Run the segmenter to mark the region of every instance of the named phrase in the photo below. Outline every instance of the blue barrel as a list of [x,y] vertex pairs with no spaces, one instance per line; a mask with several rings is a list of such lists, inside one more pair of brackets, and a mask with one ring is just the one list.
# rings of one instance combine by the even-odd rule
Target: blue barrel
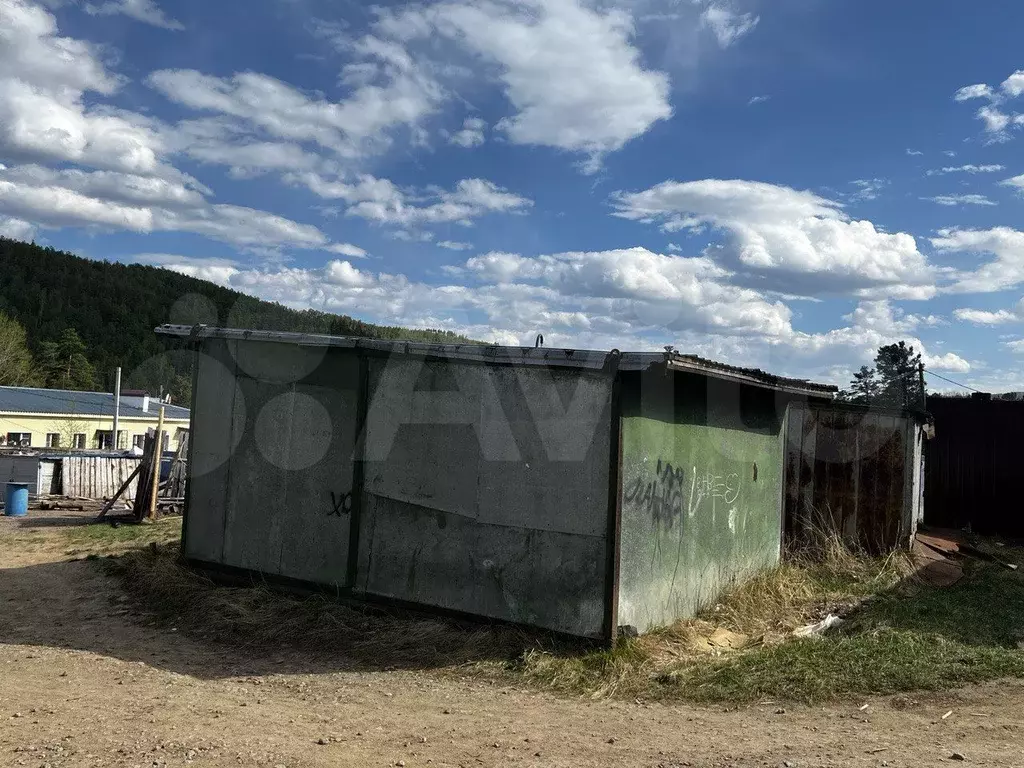
[[29,494],[29,485],[22,483],[7,482],[6,486],[5,505],[5,515],[11,517],[22,517],[27,515]]

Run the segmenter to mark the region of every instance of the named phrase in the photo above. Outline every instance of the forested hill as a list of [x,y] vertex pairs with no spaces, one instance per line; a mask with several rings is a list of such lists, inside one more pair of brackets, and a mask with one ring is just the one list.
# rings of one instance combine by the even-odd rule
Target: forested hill
[[33,244],[0,238],[0,310],[24,326],[31,351],[38,352],[42,343],[57,340],[68,327],[76,330],[87,347],[87,356],[95,369],[97,386],[110,392],[116,366],[124,369],[125,387],[158,390],[160,384],[187,401],[188,355],[166,354],[168,342],[154,335],[154,327],[167,322],[220,324],[254,329],[292,331],[379,338],[454,342],[468,340],[450,332],[413,330],[373,325],[348,317],[310,310],[298,311],[162,268],[90,260]]

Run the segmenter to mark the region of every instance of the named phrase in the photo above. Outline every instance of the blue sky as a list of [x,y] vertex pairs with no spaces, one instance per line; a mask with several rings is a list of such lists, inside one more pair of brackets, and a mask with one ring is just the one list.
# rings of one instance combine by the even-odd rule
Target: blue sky
[[736,364],[841,383],[882,344],[905,337],[924,350],[929,369],[986,390],[1024,389],[1019,363],[1024,352],[1024,161],[1024,63],[1017,49],[1024,5],[935,2],[924,15],[913,4],[811,0],[458,0],[378,5],[320,0],[255,0],[244,5],[181,0],[0,0],[0,231],[96,258],[162,265],[289,305],[350,314],[372,322],[450,328],[480,339],[518,345],[543,333],[549,346],[636,349],[676,348]]

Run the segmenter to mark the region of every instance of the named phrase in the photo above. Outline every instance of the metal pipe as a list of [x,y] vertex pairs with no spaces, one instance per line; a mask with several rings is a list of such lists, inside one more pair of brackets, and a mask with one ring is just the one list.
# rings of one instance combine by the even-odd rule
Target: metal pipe
[[113,426],[112,443],[112,447],[115,451],[119,449],[118,435],[119,429],[119,414],[121,391],[121,377],[122,371],[121,367],[117,367],[116,371],[114,401]]

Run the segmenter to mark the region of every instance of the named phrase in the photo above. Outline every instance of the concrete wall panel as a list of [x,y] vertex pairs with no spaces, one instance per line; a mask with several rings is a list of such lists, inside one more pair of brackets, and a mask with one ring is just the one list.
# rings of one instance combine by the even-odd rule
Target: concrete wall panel
[[229,471],[232,453],[237,441],[235,426],[245,424],[245,406],[236,386],[234,353],[231,348],[235,343],[211,338],[202,344],[199,357],[192,411],[191,462],[189,469],[187,523],[185,531],[184,551],[187,557],[214,563],[223,562],[226,506],[230,484]]
[[598,374],[407,359],[371,361],[363,519],[360,528],[359,588],[370,593],[590,636],[602,632],[606,585],[611,377]]
[[486,524],[458,515],[367,494],[361,527],[358,590],[380,596],[536,626],[580,636],[601,637],[603,628],[606,546],[603,538]]
[[782,459],[781,428],[771,397],[750,397],[742,386],[677,374],[677,385],[649,387],[624,413],[622,475],[620,569],[618,623],[645,631],[694,614],[733,582],[777,563],[780,555]]

